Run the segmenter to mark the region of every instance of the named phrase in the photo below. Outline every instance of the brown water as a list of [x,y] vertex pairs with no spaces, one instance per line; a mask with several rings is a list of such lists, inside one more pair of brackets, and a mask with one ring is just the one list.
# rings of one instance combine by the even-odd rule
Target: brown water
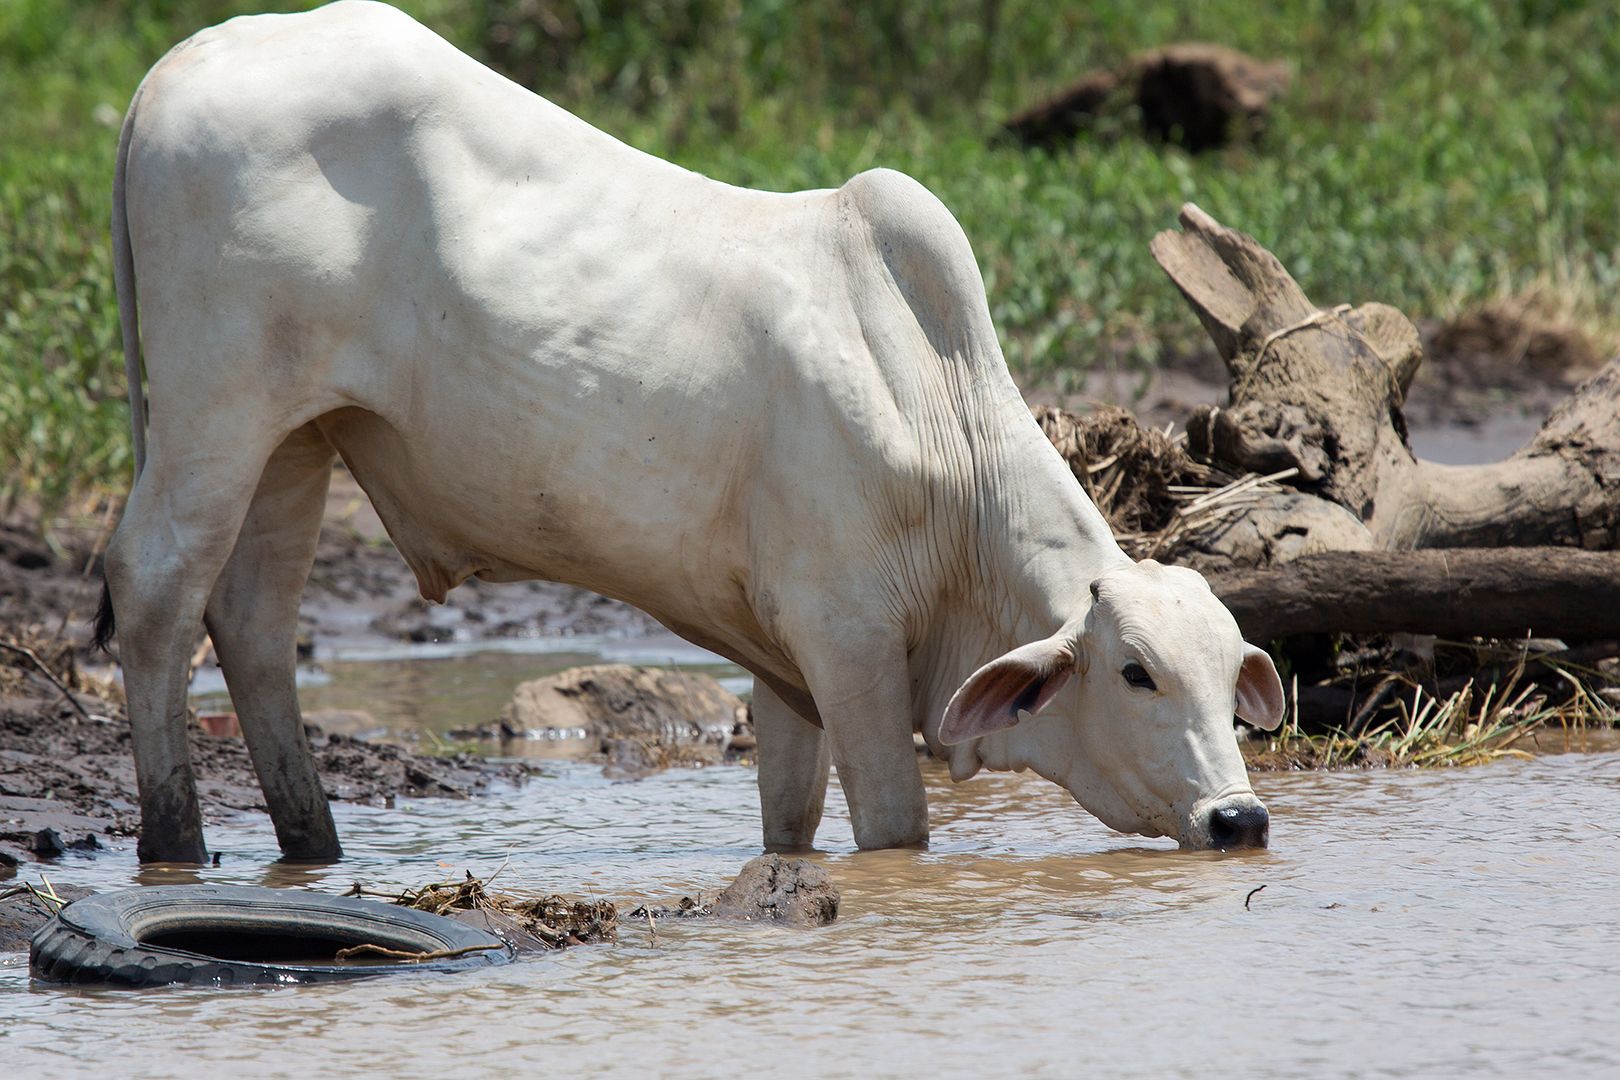
[[[32,986],[19,963],[0,966],[0,1076],[370,1075],[809,1076],[1620,1076],[1620,837],[1620,753],[1557,755],[1467,770],[1257,776],[1257,787],[1274,812],[1273,849],[1248,855],[1186,854],[1111,833],[1047,783],[1027,776],[990,776],[953,786],[941,768],[927,767],[935,841],[929,853],[855,853],[845,809],[834,791],[820,857],[843,889],[842,918],[830,929],[806,932],[695,921],[624,926],[618,943],[541,956],[484,972],[287,989],[94,991]],[[323,888],[410,886],[471,869],[510,889],[664,901],[721,887],[758,848],[754,772],[733,766],[610,783],[591,765],[562,761],[529,785],[471,802],[412,801],[393,811],[345,805],[335,808],[349,858],[333,868],[281,868],[268,826],[249,818],[212,827],[209,838],[225,857],[203,880]],[[174,873],[139,872],[128,849],[64,865],[52,877],[100,887],[176,879]]]

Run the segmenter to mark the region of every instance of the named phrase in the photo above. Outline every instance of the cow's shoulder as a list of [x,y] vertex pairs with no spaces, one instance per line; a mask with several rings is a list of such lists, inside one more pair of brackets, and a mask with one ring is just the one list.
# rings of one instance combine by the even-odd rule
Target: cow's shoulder
[[901,172],[876,168],[853,177],[837,193],[853,224],[846,234],[852,260],[867,266],[890,280],[930,337],[959,340],[964,336],[995,341],[981,275],[968,238],[950,210],[926,186]]

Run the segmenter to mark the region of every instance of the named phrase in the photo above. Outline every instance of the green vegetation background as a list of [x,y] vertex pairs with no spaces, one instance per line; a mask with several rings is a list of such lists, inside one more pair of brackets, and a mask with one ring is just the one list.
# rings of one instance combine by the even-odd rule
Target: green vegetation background
[[[853,4],[827,0],[402,0],[402,6],[457,44],[627,142],[731,183],[779,189],[831,186],[875,164],[911,172],[953,208],[976,247],[1009,363],[1021,380],[1062,390],[1100,363],[1141,370],[1200,343],[1196,324],[1148,256],[1147,242],[1188,199],[1265,241],[1321,302],[1382,299],[1416,316],[1444,316],[1504,295],[1542,292],[1594,327],[1613,327],[1620,271],[1620,20],[1607,0],[1311,0],[1172,3],[994,0]],[[106,227],[118,122],[137,81],[171,44],[238,12],[315,6],[264,0],[0,0],[0,512],[20,503],[47,512],[74,496],[128,478],[127,413]],[[1209,40],[1292,62],[1297,76],[1260,146],[1196,156],[1131,137],[1128,115],[1052,154],[986,144],[999,119],[1086,71],[1175,40]]]

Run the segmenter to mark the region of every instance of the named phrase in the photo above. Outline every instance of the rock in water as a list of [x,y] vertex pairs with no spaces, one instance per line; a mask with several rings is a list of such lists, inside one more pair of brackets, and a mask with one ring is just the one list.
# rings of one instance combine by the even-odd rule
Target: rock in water
[[772,921],[800,927],[826,926],[836,919],[841,895],[826,870],[809,860],[766,854],[750,860],[737,877],[714,901],[713,912],[719,917],[744,921]]
[[619,665],[598,665],[573,669],[519,685],[501,715],[496,734],[503,738],[578,738],[596,740],[614,775],[643,775],[671,765],[714,764],[745,748],[731,746],[735,737],[748,735],[747,712],[742,702],[707,675]]

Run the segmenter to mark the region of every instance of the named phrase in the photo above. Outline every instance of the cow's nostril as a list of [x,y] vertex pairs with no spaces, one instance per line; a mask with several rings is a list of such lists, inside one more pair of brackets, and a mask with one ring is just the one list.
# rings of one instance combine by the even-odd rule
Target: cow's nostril
[[1265,847],[1269,839],[1269,816],[1263,804],[1251,798],[1242,802],[1219,806],[1212,810],[1209,821],[1209,830],[1212,846],[1223,849]]

